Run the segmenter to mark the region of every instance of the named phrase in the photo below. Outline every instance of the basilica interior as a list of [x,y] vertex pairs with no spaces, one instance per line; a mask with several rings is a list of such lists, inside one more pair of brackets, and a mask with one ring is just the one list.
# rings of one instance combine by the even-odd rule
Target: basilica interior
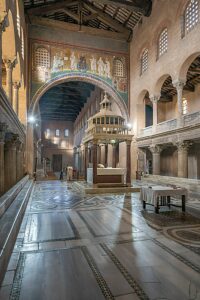
[[200,0],[30,0],[0,0],[0,300],[136,300],[141,299],[162,300],[200,300],[200,43]]

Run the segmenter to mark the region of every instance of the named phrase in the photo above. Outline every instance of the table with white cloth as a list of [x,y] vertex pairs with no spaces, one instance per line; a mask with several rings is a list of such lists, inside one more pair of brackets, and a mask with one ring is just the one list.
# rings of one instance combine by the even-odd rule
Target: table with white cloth
[[170,209],[170,206],[175,206],[180,207],[180,205],[174,204],[171,203],[171,197],[172,197],[176,198],[177,196],[181,197],[182,205],[181,203],[182,211],[185,211],[185,203],[187,199],[187,189],[178,187],[174,187],[166,186],[154,185],[156,186],[142,186],[141,188],[140,195],[140,199],[143,203],[143,207],[145,210],[147,204],[153,205],[155,208],[155,212],[158,213],[159,211],[159,207],[162,206],[168,206]]

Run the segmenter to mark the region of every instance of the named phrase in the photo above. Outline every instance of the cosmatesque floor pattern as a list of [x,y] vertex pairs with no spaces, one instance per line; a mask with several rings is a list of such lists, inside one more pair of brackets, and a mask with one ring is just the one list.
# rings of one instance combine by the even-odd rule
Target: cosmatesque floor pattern
[[147,213],[154,214],[147,218],[144,215],[138,193],[123,195],[83,195],[79,189],[72,183],[56,181],[43,181],[36,183],[30,198],[21,227],[0,292],[0,300],[93,300],[106,299],[129,300],[145,299],[196,300],[200,299],[200,221],[190,222],[190,216],[177,216],[177,222],[166,221],[167,214],[156,217],[151,207],[147,208]]

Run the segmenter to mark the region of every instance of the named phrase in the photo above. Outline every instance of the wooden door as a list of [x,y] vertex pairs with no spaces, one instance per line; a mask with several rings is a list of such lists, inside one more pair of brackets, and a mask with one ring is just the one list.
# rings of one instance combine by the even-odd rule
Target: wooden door
[[62,169],[62,154],[57,154],[53,155],[53,172],[60,172]]

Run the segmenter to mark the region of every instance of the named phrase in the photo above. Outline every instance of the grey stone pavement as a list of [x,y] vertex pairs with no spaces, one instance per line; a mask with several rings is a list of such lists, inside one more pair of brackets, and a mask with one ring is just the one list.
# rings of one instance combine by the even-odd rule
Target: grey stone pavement
[[[0,292],[0,299],[41,300],[87,300],[110,299],[126,300],[137,299],[169,299],[173,300],[200,299],[200,224],[176,224],[170,223],[165,226],[157,226],[152,222],[147,222],[143,215],[138,193],[123,195],[83,195],[79,189],[72,183],[53,181],[44,181],[35,183],[26,211]],[[153,207],[148,207],[147,211],[153,214]]]

